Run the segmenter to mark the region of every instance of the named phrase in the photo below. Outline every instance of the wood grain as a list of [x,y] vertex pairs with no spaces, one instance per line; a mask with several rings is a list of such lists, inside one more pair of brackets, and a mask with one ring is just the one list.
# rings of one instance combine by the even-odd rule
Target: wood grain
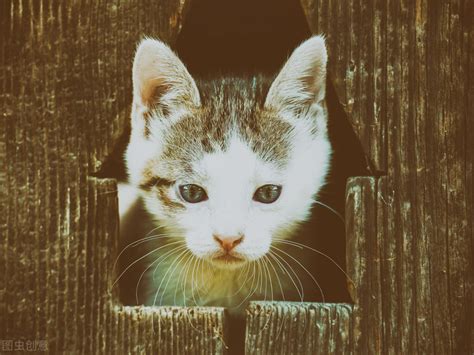
[[[335,85],[336,90],[342,104],[351,118],[351,122],[368,156],[378,171],[386,171],[386,99],[385,95],[386,81],[386,38],[382,27],[386,25],[387,7],[381,0],[363,1],[300,0],[310,28],[314,34],[325,34],[328,50],[328,72]],[[376,90],[383,95],[375,94]]]
[[381,272],[380,238],[378,234],[377,215],[380,211],[377,200],[378,179],[371,177],[356,177],[348,180],[346,192],[346,234],[347,246],[346,250],[348,281],[354,303],[354,349],[357,353],[366,354],[377,354],[382,352],[382,317]]
[[251,302],[247,312],[246,354],[339,354],[351,352],[352,346],[351,340],[352,336],[352,306],[345,304],[317,303],[275,302]]
[[[473,309],[474,257],[473,240],[473,87],[472,83],[473,25],[474,4],[469,1],[400,1],[382,0],[337,2],[326,0],[301,0],[302,5],[313,33],[326,32],[330,59],[329,67],[340,99],[368,155],[378,170],[387,175],[375,183],[376,212],[365,227],[367,240],[358,245],[350,243],[355,239],[348,227],[348,255],[368,255],[379,263],[372,275],[366,274],[367,280],[356,281],[356,289],[366,290],[354,301],[354,334],[362,333],[356,349],[361,352],[466,354],[474,351]],[[367,189],[365,180],[360,180],[364,204],[374,200],[374,190]],[[360,265],[348,259],[348,269],[356,270]],[[353,201],[349,198],[346,214],[354,207]],[[349,191],[356,189],[353,179],[348,186]],[[368,306],[361,314],[356,311]]]

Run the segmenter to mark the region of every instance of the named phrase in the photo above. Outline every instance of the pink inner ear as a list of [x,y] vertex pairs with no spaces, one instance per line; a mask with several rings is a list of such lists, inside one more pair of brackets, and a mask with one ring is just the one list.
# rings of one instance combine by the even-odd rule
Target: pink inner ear
[[143,85],[141,92],[141,98],[145,106],[150,107],[158,101],[163,92],[169,89],[169,86],[163,78],[156,78],[152,79],[148,79]]
[[302,85],[305,89],[306,91],[314,94],[312,98],[308,99],[308,103],[313,102],[316,97],[321,89],[321,88],[317,86],[320,85],[318,79],[318,77],[320,74],[319,70],[314,70],[314,72],[313,72],[308,75],[302,77],[301,80]]
[[167,110],[171,105],[186,103],[184,104],[200,105],[199,93],[193,80],[184,65],[166,45],[160,41],[147,39],[142,42],[137,50],[133,66],[134,99],[140,105],[150,110],[154,107],[160,106],[163,110]]

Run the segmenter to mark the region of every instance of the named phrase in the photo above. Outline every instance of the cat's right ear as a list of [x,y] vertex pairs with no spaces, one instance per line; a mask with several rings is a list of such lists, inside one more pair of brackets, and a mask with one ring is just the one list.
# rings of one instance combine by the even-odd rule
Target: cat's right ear
[[324,38],[320,36],[314,36],[304,42],[298,47],[294,51],[270,87],[264,106],[281,111],[298,111],[309,107],[313,104],[319,104],[325,97],[325,87],[326,75],[327,55]]
[[196,107],[200,105],[200,99],[199,92],[193,79],[182,62],[167,45],[158,40],[152,39],[143,39],[139,45],[136,52],[133,65],[133,104],[134,116],[147,117],[152,111],[156,111],[160,113],[164,116],[181,107]]

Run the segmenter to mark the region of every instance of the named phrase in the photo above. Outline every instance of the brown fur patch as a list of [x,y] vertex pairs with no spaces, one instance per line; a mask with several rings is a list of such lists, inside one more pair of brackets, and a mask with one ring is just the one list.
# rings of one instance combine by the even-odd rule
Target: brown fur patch
[[205,153],[211,153],[217,148],[225,150],[233,133],[237,133],[261,159],[281,164],[285,163],[287,159],[292,128],[290,124],[279,117],[277,113],[264,109],[263,105],[271,80],[259,76],[258,78],[222,78],[224,79],[197,82],[200,90],[202,105],[199,109],[195,109],[171,127],[166,136],[164,153],[162,158],[180,164],[186,163],[192,158],[199,158]]
[[170,187],[168,186],[159,186],[158,189],[158,196],[164,206],[171,211],[181,210],[185,209],[185,206],[181,203],[173,201],[169,198],[168,194],[167,194]]
[[148,162],[142,172],[142,178],[139,184],[140,188],[146,191],[150,191],[154,187],[158,185],[170,185],[174,182],[161,176],[160,178],[156,172],[156,168],[158,163],[157,159],[153,159]]
[[156,176],[157,177],[152,177],[148,179],[143,179],[139,186],[142,189],[146,191],[150,191],[151,190],[155,187],[167,186],[168,187],[172,185],[173,183],[172,181],[158,177]]
[[158,197],[161,201],[164,207],[168,209],[171,212],[176,210],[185,208],[183,204],[171,200],[168,195],[169,190],[175,182],[171,180],[157,176],[155,172],[159,166],[159,163],[155,160],[151,160],[147,165],[142,174],[143,177],[139,185],[140,188],[152,194],[154,189],[155,191],[156,189]]

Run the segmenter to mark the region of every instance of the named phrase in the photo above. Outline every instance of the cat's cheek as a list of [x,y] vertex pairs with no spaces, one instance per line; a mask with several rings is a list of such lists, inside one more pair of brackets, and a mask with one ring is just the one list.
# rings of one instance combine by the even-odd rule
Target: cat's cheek
[[250,218],[245,229],[243,242],[234,250],[243,255],[250,260],[255,260],[267,254],[270,248],[272,240],[272,220],[271,216],[260,213],[251,214]]
[[253,213],[253,218],[250,225],[254,226],[253,234],[257,235],[261,243],[264,243],[270,245],[280,239],[289,239],[295,232],[300,223],[306,219],[311,206],[312,200],[310,194],[305,200],[304,206],[293,206],[292,203],[291,196],[282,196],[281,201],[278,201],[278,207],[271,210],[262,208],[257,213]]
[[196,256],[200,258],[207,258],[218,250],[218,248],[214,240],[210,237],[210,233],[209,229],[205,226],[196,226],[192,229],[186,231],[185,236],[186,245],[189,251],[190,251]]
[[271,236],[268,234],[261,234],[263,233],[255,234],[249,233],[246,237],[245,241],[234,250],[244,256],[249,260],[256,260],[264,256],[269,252],[271,244]]
[[142,195],[144,200],[147,211],[152,217],[164,217],[164,207],[160,200],[156,198],[157,197],[150,193],[143,193]]
[[187,247],[192,253],[198,257],[206,257],[214,252],[216,248],[215,242],[212,238],[212,232],[210,226],[210,214],[209,209],[202,205],[199,206],[187,206],[187,209],[176,215],[175,223],[180,226],[183,231],[183,237],[185,238]]
[[200,235],[193,233],[188,233],[185,238],[187,249],[194,255],[199,258],[206,258],[210,256],[214,252],[216,248],[214,244],[210,240],[206,242],[206,241],[199,239]]
[[286,224],[294,221],[297,222],[302,222],[306,220],[310,215],[312,205],[313,201],[314,190],[309,190],[304,191],[299,191],[299,194],[295,193],[287,202],[284,209],[281,212],[281,224]]
[[288,219],[293,219],[294,211],[294,207],[287,205],[293,202],[291,198],[288,198],[288,192],[284,193],[282,195],[278,201],[272,204],[264,205],[266,204],[255,204],[258,205],[254,207],[251,214],[251,225],[256,225],[260,227],[271,234],[276,229],[278,229],[281,224],[285,224]]
[[177,221],[180,225],[188,230],[195,230],[210,226],[209,225],[210,215],[210,211],[208,207],[203,202],[198,204],[184,204],[185,208],[177,213]]
[[300,222],[307,220],[311,213],[312,206],[317,195],[324,184],[325,178],[327,174],[327,169],[324,165],[318,168],[308,169],[308,174],[306,175],[296,177],[292,177],[291,181],[286,182],[285,187],[286,187],[285,196],[282,193],[281,208],[278,212],[281,223],[285,223],[293,221]]

